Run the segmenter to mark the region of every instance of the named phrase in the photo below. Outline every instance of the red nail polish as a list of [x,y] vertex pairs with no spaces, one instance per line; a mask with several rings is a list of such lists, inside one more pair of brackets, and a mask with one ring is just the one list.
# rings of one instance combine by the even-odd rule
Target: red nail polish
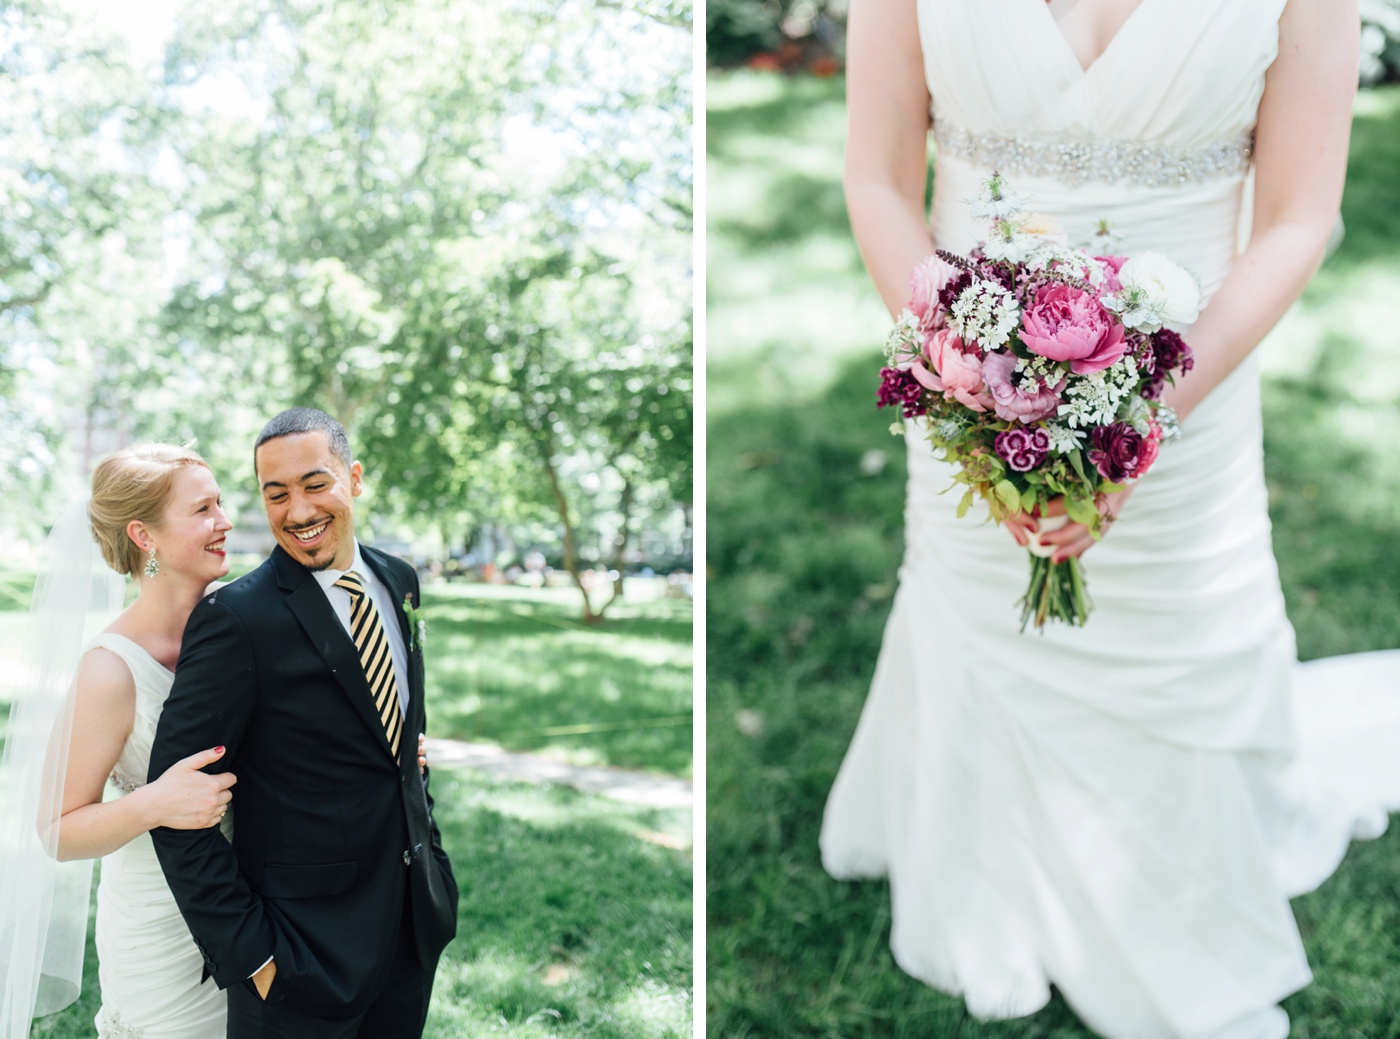
[[221,745],[215,748],[215,753],[219,754],[223,754],[225,750],[224,746]]

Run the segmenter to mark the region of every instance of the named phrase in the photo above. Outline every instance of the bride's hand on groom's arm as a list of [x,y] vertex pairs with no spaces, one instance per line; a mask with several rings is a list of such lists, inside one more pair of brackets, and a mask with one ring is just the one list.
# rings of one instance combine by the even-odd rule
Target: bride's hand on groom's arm
[[162,826],[174,829],[204,829],[221,823],[232,797],[231,788],[237,780],[232,772],[209,774],[200,770],[224,757],[225,750],[222,746],[191,755],[170,766],[157,781],[144,788],[153,827]]

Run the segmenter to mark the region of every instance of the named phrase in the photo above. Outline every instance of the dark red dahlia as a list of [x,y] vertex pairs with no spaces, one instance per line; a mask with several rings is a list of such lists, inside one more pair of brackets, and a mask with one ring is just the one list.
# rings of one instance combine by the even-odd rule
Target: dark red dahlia
[[1145,441],[1144,437],[1128,423],[1119,422],[1095,428],[1091,436],[1092,446],[1087,456],[1103,478],[1113,483],[1122,483],[1135,477],[1143,460]]

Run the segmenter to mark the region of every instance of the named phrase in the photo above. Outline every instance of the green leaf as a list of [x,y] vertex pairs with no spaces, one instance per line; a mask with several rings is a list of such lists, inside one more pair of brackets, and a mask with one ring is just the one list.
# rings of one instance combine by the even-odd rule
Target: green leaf
[[1015,486],[1008,480],[1003,479],[996,484],[994,488],[996,495],[1008,510],[1017,510],[1020,505],[1020,495]]
[[1067,497],[1065,500],[1066,510],[1072,521],[1091,527],[1098,519],[1098,511],[1092,501],[1083,498]]
[[1067,457],[1072,467],[1082,482],[1089,483],[1086,473],[1085,460],[1082,449],[1074,449],[1067,453]]
[[972,506],[974,496],[972,491],[968,490],[964,495],[958,506],[956,514],[958,518],[964,517]]

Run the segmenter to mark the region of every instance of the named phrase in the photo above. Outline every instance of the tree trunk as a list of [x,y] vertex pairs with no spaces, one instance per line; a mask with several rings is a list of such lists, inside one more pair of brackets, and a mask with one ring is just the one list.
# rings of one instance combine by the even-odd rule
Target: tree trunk
[[626,563],[626,553],[630,537],[630,522],[634,490],[631,478],[624,478],[621,500],[621,523],[615,545],[615,568],[618,575],[614,582],[613,593],[609,602],[622,597],[624,593],[624,574]]
[[583,583],[577,564],[575,528],[571,518],[566,497],[560,484],[552,456],[552,442],[546,434],[541,445],[542,460],[564,530],[563,547],[564,565],[582,596],[584,613],[583,620],[585,624],[597,624],[602,621],[603,610],[594,611],[588,590]]

